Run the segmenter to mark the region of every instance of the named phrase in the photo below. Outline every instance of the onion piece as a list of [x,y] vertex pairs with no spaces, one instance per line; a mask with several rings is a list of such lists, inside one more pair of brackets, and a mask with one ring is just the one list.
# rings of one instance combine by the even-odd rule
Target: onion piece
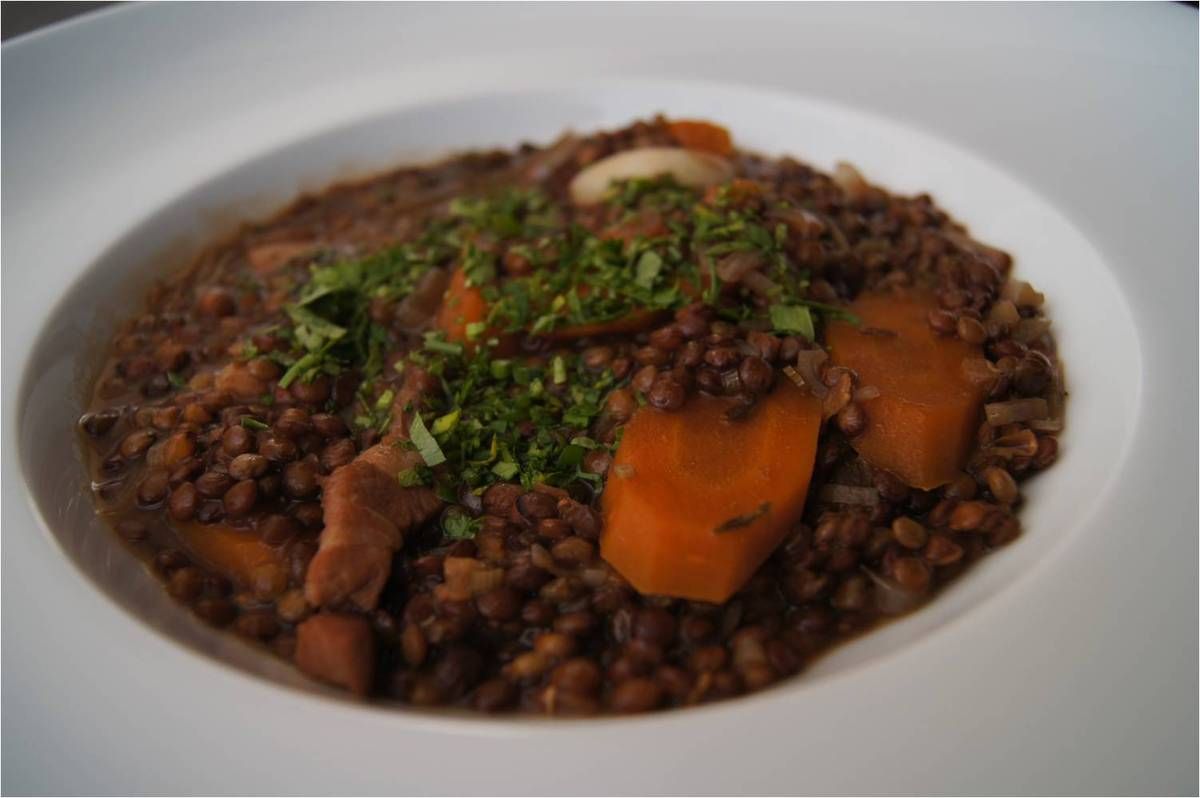
[[1011,325],[1017,324],[1021,319],[1019,312],[1014,302],[1009,299],[1001,299],[993,304],[989,312],[989,319]]
[[1033,457],[1037,452],[1038,446],[1037,437],[1031,429],[1023,429],[1017,432],[1007,434],[995,439],[987,448],[988,454],[1008,459],[1019,457]]
[[807,387],[808,384],[794,367],[790,366],[785,366],[782,370],[785,375],[798,387],[803,388]]
[[831,235],[839,247],[834,254],[843,255],[849,253],[852,249],[847,238],[836,222],[830,219],[829,224]]
[[962,362],[962,373],[972,384],[982,387],[990,391],[1000,377],[1000,373],[996,366],[984,357],[967,357]]
[[880,494],[876,488],[838,484],[824,484],[817,495],[819,499],[826,502],[846,505],[871,506],[878,504]]
[[868,568],[861,568],[872,581],[875,587],[874,594],[876,605],[880,612],[889,615],[897,615],[910,611],[920,604],[923,598],[922,594],[906,590],[894,581],[887,579]]
[[1049,414],[1047,402],[1044,398],[1034,397],[986,404],[984,409],[987,421],[991,426],[996,427],[1035,420],[1046,419]]
[[1044,426],[1037,426],[1031,423],[1031,427],[1040,431],[1062,431],[1063,425],[1065,394],[1065,377],[1063,366],[1060,362],[1053,371],[1051,384],[1047,394],[1048,420],[1040,423]]
[[801,208],[780,208],[771,212],[771,217],[784,223],[789,230],[802,240],[816,240],[827,230],[827,224],[817,213]]
[[853,394],[853,400],[856,402],[863,402],[878,398],[881,394],[880,390],[875,386],[864,386],[856,389]]
[[568,132],[561,137],[547,149],[533,156],[526,168],[526,175],[531,181],[542,182],[576,155],[582,143],[581,139],[573,133]]
[[587,166],[572,179],[568,189],[572,200],[577,205],[595,204],[603,200],[613,182],[633,178],[648,178],[668,174],[682,185],[694,188],[705,188],[728,181],[734,176],[733,166],[727,159],[706,152],[667,147],[644,147],[616,153]]
[[802,350],[798,353],[796,361],[796,369],[805,384],[817,398],[822,399],[827,395],[829,391],[820,378],[819,367],[829,357],[823,349],[812,349],[810,350]]
[[1033,420],[1028,423],[1030,429],[1040,432],[1061,432],[1064,428],[1064,421],[1060,418],[1045,419]]
[[718,261],[715,268],[718,276],[723,282],[734,283],[739,282],[748,273],[759,269],[764,263],[764,258],[759,252],[740,251],[729,254]]
[[447,557],[443,563],[444,584],[438,586],[437,592],[440,598],[453,601],[464,601],[496,588],[503,583],[504,573],[503,569],[490,567],[475,558]]
[[1044,304],[1044,295],[1036,290],[1028,282],[1015,280],[1006,283],[1002,292],[1003,297],[1013,301],[1018,307],[1039,308]]
[[744,275],[741,280],[742,284],[749,288],[755,293],[763,297],[768,298],[779,295],[779,285],[766,276],[760,271],[755,270]]
[[1040,338],[1048,332],[1051,325],[1050,320],[1043,318],[1032,318],[1028,319],[1022,319],[1016,326],[1012,334],[1013,339],[1025,344],[1035,341]]
[[621,478],[626,479],[634,477],[636,473],[634,466],[626,463],[618,464],[613,467],[613,471],[615,475]]
[[854,388],[854,378],[849,370],[839,367],[834,367],[826,372],[826,379],[832,379],[833,383],[828,392],[822,399],[822,407],[823,419],[828,420],[837,414],[851,402]]
[[854,166],[845,162],[838,162],[835,166],[832,175],[833,182],[839,186],[851,200],[859,200],[865,196],[869,187],[862,175]]
[[996,270],[998,275],[1003,276],[1009,272],[1011,267],[1011,257],[1003,251],[977,241],[960,231],[951,230],[940,233],[944,239],[965,251],[975,255]]
[[416,330],[426,325],[437,312],[450,279],[449,273],[443,268],[433,268],[423,274],[412,291],[397,305],[393,318],[396,325],[405,330]]

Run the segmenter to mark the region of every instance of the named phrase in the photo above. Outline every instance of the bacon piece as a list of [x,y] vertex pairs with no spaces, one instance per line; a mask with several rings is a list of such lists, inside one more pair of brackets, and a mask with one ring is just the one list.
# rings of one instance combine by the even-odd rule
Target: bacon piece
[[305,584],[305,597],[313,606],[332,606],[347,600],[365,611],[375,608],[390,573],[393,556],[403,545],[405,534],[441,510],[442,502],[429,487],[402,487],[397,475],[422,463],[419,453],[406,447],[408,419],[405,409],[419,400],[428,377],[418,369],[411,369],[393,404],[393,424],[383,440],[331,474],[324,482],[322,501],[325,525],[320,537],[318,551],[308,567]]
[[294,658],[298,668],[308,675],[347,689],[358,695],[365,695],[371,690],[375,666],[375,642],[369,623],[362,617],[338,614],[322,613],[309,618],[298,625],[296,647]]

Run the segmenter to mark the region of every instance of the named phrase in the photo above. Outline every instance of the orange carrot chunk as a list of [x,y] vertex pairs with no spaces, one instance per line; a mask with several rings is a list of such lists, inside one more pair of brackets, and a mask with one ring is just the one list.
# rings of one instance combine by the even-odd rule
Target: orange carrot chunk
[[238,586],[264,598],[280,594],[286,589],[288,580],[288,567],[282,551],[266,544],[251,531],[220,525],[207,525],[191,522],[177,525],[176,529],[187,549],[218,572],[235,582]]
[[928,325],[928,313],[938,307],[934,297],[921,293],[863,295],[849,309],[863,320],[860,328],[841,321],[828,325],[827,338],[832,363],[850,368],[858,374],[858,385],[877,387],[880,396],[862,402],[868,421],[866,430],[849,442],[873,466],[885,469],[913,487],[929,490],[950,482],[960,474],[980,421],[985,389],[968,378],[963,361],[981,357],[981,349],[955,338],[937,336]]
[[736,422],[723,419],[734,399],[696,395],[679,411],[669,413],[643,406],[625,428],[603,495],[605,530],[600,552],[639,592],[721,603],[738,590],[777,546],[801,515],[814,464],[821,419],[821,403],[791,382],[782,381],[774,392],[760,401],[748,418]]
[[729,156],[733,150],[732,137],[724,127],[703,120],[676,120],[668,123],[668,132],[679,144],[688,149],[700,150],[723,156]]
[[464,344],[469,341],[468,325],[483,322],[487,314],[487,304],[480,287],[467,285],[465,272],[458,268],[453,275],[436,319],[436,328],[444,331],[448,340]]

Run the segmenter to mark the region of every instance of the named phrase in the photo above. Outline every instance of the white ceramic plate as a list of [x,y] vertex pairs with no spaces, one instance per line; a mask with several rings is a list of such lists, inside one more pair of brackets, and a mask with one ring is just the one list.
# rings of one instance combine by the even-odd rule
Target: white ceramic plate
[[[4,491],[3,622],[5,791],[692,792],[1196,791],[1196,312],[1196,50],[1190,9],[817,6],[540,6],[144,7],[107,13],[3,47]],[[1021,541],[987,560],[926,610],[842,649],[787,685],[734,703],[634,719],[558,723],[485,720],[382,710],[337,699],[178,611],[91,518],[71,431],[88,371],[116,315],[136,308],[137,288],[239,218],[270,210],[305,187],[454,149],[548,138],[562,129],[616,125],[659,110],[726,121],[744,146],[828,166],[851,159],[872,179],[900,191],[928,190],[978,236],[1016,254],[1019,271],[1049,295],[1072,392],[1061,463],[1033,484]]]

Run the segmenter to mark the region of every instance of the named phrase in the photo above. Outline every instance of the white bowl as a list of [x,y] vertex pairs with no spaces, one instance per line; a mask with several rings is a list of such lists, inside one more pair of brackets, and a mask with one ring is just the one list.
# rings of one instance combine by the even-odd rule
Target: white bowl
[[[1092,223],[1086,238],[1061,209],[1014,170],[890,118],[801,95],[722,83],[525,76],[504,90],[462,93],[453,78],[431,78],[404,97],[373,81],[273,95],[264,87],[245,92],[275,107],[222,111],[207,131],[152,118],[164,141],[158,149],[106,140],[101,128],[79,138],[108,157],[91,165],[34,137],[31,122],[53,118],[30,79],[34,65],[63,63],[70,33],[92,48],[141,29],[169,39],[168,21],[189,18],[225,35],[225,56],[247,55],[222,15],[114,14],[3,50],[5,72],[16,69],[16,101],[5,84],[5,356],[24,370],[17,390],[6,384],[5,446],[5,633],[6,707],[29,733],[15,744],[5,739],[5,789],[141,789],[321,791],[605,791],[998,790],[1024,784],[1067,789],[1119,766],[1051,734],[1115,741],[1078,717],[1123,721],[1157,741],[1158,777],[1124,784],[1187,785],[1186,753],[1162,742],[1165,731],[1187,735],[1172,715],[1134,722],[1087,702],[1139,661],[1110,636],[1152,609],[1171,621],[1154,640],[1174,657],[1196,626],[1147,599],[1187,588],[1176,581],[1135,591],[1107,579],[1146,580],[1172,572],[1174,552],[1195,563],[1195,540],[1180,533],[1196,507],[1175,494],[1147,503],[1147,470],[1170,479],[1196,462],[1145,446],[1168,421],[1183,433],[1194,420],[1167,417],[1178,398],[1162,395],[1162,334],[1134,311],[1128,273]],[[979,238],[1014,254],[1019,275],[1046,293],[1071,391],[1060,462],[1030,485],[1022,539],[986,559],[928,607],[829,654],[798,678],[760,694],[703,708],[638,718],[546,722],[425,713],[355,703],[303,679],[286,666],[198,622],[168,598],[92,513],[73,428],[91,377],[116,320],[137,310],[146,283],[184,265],[197,248],[241,219],[264,215],[303,190],[401,163],[424,161],[453,150],[549,139],[563,129],[615,126],[658,111],[725,121],[740,145],[774,155],[792,155],[826,170],[838,159],[852,160],[870,180],[901,192],[927,191]],[[172,109],[182,76],[150,80],[131,73],[121,79],[155,108]],[[45,770],[49,739],[76,739],[66,763]],[[294,36],[315,36],[321,16],[286,14]],[[1138,519],[1159,534],[1136,548],[1120,537]],[[18,512],[22,484],[50,547]],[[195,750],[221,751],[222,773],[201,768]],[[1037,777],[1015,776],[993,758],[1017,756]],[[87,120],[89,97],[67,94],[59,102]],[[1169,296],[1159,305],[1169,331],[1184,326]],[[161,68],[153,38],[130,46]],[[1171,712],[1156,690],[1132,704]],[[455,23],[421,11],[412,27]],[[341,17],[342,23],[367,32],[369,20]],[[497,771],[517,764],[511,781],[495,782]],[[544,64],[571,63],[545,49]],[[233,15],[253,29],[254,11]],[[132,110],[107,124],[117,132]],[[330,108],[303,107],[334,96]],[[1189,689],[1164,677],[1162,689]],[[13,269],[43,263],[36,274]]]

